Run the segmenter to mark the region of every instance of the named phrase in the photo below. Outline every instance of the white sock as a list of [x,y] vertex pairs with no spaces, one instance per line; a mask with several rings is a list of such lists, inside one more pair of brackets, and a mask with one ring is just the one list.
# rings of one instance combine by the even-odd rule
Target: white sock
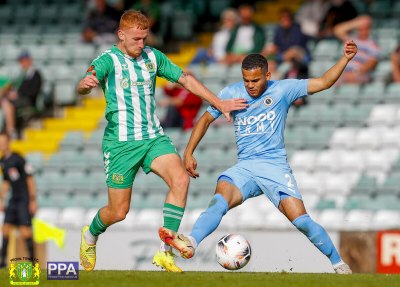
[[160,251],[165,252],[171,251],[172,249],[172,247],[163,242],[161,242],[160,249]]
[[191,242],[194,249],[196,249],[198,245],[194,237],[191,236],[187,236],[187,237]]
[[91,245],[95,245],[98,239],[98,236],[96,236],[92,235],[89,229],[84,233],[84,238],[87,244]]

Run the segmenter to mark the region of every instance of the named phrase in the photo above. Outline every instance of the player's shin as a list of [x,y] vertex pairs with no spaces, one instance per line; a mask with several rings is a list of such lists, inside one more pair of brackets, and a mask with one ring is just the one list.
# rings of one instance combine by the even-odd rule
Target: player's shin
[[325,229],[320,225],[311,219],[308,214],[303,214],[295,219],[292,223],[296,228],[304,234],[324,255],[326,255],[333,265],[339,264],[342,260],[340,256],[331,239]]
[[196,242],[193,242],[197,245],[217,228],[221,221],[223,217],[227,212],[229,207],[227,202],[223,196],[219,194],[215,194],[210,203],[208,207],[200,216],[197,220],[194,226],[190,235]]
[[88,230],[85,234],[85,239],[88,244],[96,244],[97,238],[100,234],[104,233],[108,227],[103,221],[101,218],[100,213],[100,209],[92,221],[91,225],[90,225]]

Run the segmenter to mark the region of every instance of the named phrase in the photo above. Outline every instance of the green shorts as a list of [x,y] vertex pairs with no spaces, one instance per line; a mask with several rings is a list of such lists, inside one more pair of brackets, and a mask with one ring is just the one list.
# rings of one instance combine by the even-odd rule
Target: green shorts
[[157,157],[167,154],[178,154],[177,150],[167,135],[163,135],[152,139],[146,140],[119,142],[119,141],[103,139],[102,145],[104,168],[107,186],[113,188],[127,188],[131,187],[138,171],[141,166],[145,173],[152,171],[150,167],[153,160]]

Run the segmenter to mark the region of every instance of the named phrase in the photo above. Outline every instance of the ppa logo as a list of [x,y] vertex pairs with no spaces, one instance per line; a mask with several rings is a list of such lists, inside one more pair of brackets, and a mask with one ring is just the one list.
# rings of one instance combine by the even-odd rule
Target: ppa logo
[[79,278],[79,267],[78,262],[47,262],[47,280],[78,280]]

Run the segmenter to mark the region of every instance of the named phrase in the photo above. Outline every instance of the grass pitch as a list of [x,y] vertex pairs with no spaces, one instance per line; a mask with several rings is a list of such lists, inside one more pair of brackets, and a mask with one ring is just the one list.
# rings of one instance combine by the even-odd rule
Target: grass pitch
[[[79,280],[63,281],[47,280],[46,270],[42,270],[41,278],[39,286],[47,286],[56,287],[60,286],[111,287],[162,287],[166,286],[177,287],[195,287],[199,286],[228,287],[240,286],[247,287],[257,286],[268,287],[294,287],[298,286],[311,287],[352,287],[356,286],[365,287],[373,286],[392,287],[400,287],[400,274],[392,275],[362,274],[345,275],[329,274],[273,273],[222,272],[186,272],[182,274],[175,274],[163,272],[127,271],[98,271],[86,272],[81,270],[79,274]],[[8,276],[8,270],[0,270],[0,286],[10,286]]]

